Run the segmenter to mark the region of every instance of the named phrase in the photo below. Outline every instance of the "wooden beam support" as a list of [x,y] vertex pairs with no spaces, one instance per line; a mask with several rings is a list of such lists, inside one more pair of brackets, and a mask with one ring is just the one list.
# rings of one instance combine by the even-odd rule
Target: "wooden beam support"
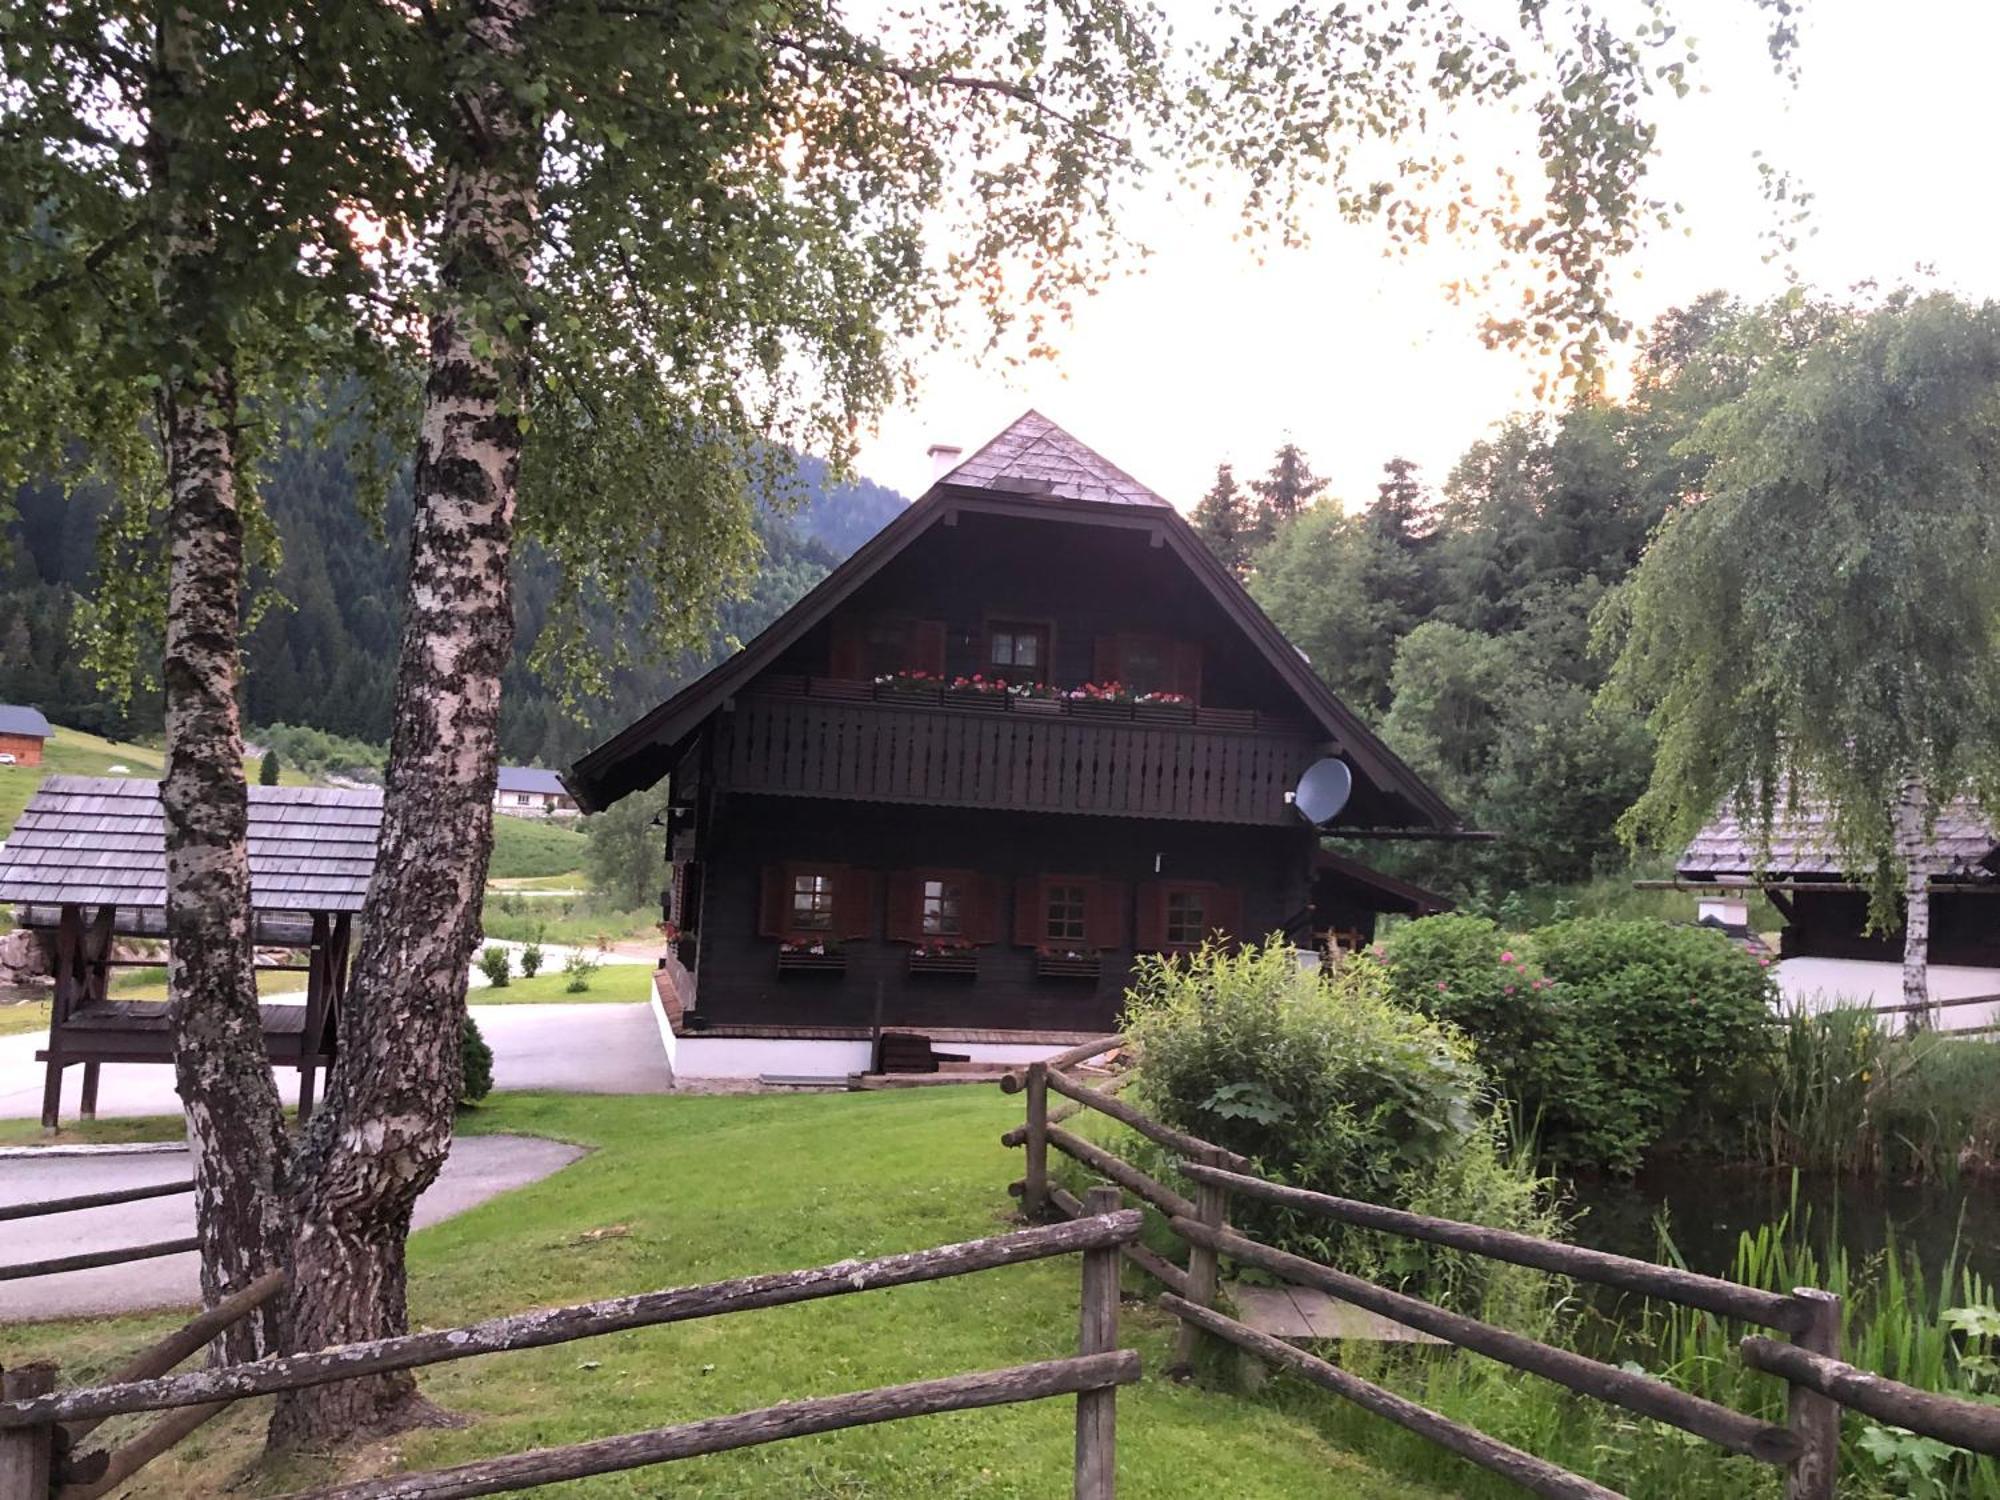
[[[1116,1500],[1116,1386],[1107,1385],[1079,1392],[1076,1399],[1074,1500]],[[1079,1356],[1088,1357],[1114,1353],[1118,1347],[1118,1318],[1120,1291],[1119,1251],[1107,1246],[1082,1254]],[[1102,1217],[1120,1210],[1121,1200],[1117,1188],[1100,1186],[1090,1189],[1084,1205],[1086,1216]]]
[[1742,1356],[1752,1368],[1780,1377],[1878,1421],[1978,1453],[2000,1457],[2000,1407],[1926,1391],[1871,1373],[1798,1344],[1789,1344],[1759,1335],[1742,1340]]
[[1237,1171],[1243,1171],[1249,1164],[1247,1158],[1154,1120],[1137,1109],[1101,1091],[1078,1083],[1058,1073],[1050,1072],[1047,1087],[1086,1107],[1119,1121],[1140,1134],[1185,1156]]

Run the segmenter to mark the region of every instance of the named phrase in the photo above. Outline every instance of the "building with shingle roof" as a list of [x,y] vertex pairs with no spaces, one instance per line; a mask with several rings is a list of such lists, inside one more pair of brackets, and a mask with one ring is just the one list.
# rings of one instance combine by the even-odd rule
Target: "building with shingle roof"
[[[172,1062],[172,1040],[163,1003],[111,999],[109,976],[122,964],[116,939],[167,935],[165,821],[157,781],[59,775],[47,777],[28,803],[0,854],[0,901],[13,902],[18,925],[41,933],[51,950],[55,986],[49,1046],[36,1056],[47,1063],[43,1121],[54,1128],[65,1067],[83,1064],[83,1114],[94,1114],[96,1079],[102,1062]],[[250,786],[248,837],[256,941],[302,951],[307,979],[304,1002],[260,1005],[268,1052],[275,1063],[300,1069],[300,1114],[311,1113],[315,1070],[332,1065],[355,914],[361,911],[376,861],[382,794],[377,788]]]
[[[1674,887],[1707,894],[1702,917],[1726,928],[1742,920],[1745,897],[1761,891],[1783,919],[1778,966],[1779,987],[1794,1002],[1814,1004],[1843,999],[1882,1007],[1901,1005],[1902,928],[1871,928],[1867,875],[1839,848],[1826,805],[1809,800],[1777,812],[1767,833],[1725,808],[1700,831],[1676,860]],[[1942,809],[1918,862],[1931,884],[1930,993],[1938,1001],[2000,994],[2000,858],[2000,835],[1993,820],[1969,799],[1958,799]],[[1946,1027],[1958,1028],[2000,1022],[2000,1003],[1949,1008],[1942,1013]]]
[[522,817],[573,817],[579,815],[579,809],[556,771],[539,767],[503,766],[498,769],[494,806],[496,811]]
[[53,736],[53,728],[39,709],[24,705],[0,704],[0,758],[0,763],[30,766],[41,764],[43,744]]

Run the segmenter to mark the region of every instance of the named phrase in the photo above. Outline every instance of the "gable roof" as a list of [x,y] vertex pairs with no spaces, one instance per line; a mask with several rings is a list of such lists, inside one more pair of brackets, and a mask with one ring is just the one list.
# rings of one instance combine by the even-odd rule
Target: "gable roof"
[[[157,781],[54,775],[46,778],[25,808],[0,853],[0,901],[161,909],[165,905],[165,832]],[[249,845],[253,908],[260,912],[359,912],[375,864],[382,795],[377,788],[277,787],[249,786]]]
[[941,482],[951,486],[1020,494],[1045,494],[1068,499],[1171,508],[1169,502],[1032,409],[944,476]]
[[0,704],[0,734],[45,739],[52,737],[53,729],[40,710],[29,706],[5,704]]
[[665,764],[648,777],[641,764],[655,750],[675,745],[931,527],[958,509],[1146,528],[1177,556],[1262,655],[1338,747],[1377,788],[1408,801],[1426,827],[1456,831],[1462,822],[1452,808],[1386,747],[1324,682],[1174,507],[1032,409],[943,478],[734,655],[581,757],[561,777],[584,811],[594,811],[659,779]]
[[[1733,810],[1726,809],[1701,830],[1677,861],[1677,874],[1686,880],[1710,876],[1796,876],[1837,879],[1857,874],[1838,850],[1825,804],[1807,801],[1793,811],[1780,810],[1772,822],[1767,858],[1760,861],[1759,829],[1744,824]],[[1933,879],[1986,881],[1996,878],[1992,864],[2000,863],[2000,834],[1972,802],[1960,799],[1939,810],[1933,835],[1920,864]]]
[[569,795],[557,771],[537,767],[503,766],[498,767],[497,789],[504,793],[532,793],[562,796]]

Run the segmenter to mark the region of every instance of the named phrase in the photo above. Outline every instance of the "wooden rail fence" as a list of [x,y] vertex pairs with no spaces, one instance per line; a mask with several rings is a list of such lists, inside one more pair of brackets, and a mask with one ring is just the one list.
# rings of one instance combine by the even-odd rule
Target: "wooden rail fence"
[[[1785,1469],[1785,1500],[1834,1500],[1843,1407],[1970,1451],[2000,1457],[2000,1408],[1920,1390],[1860,1370],[1839,1360],[1840,1299],[1814,1287],[1778,1294],[1675,1268],[1512,1232],[1426,1216],[1270,1182],[1251,1174],[1242,1157],[1150,1118],[1117,1096],[1136,1074],[1081,1084],[1064,1071],[1126,1045],[1112,1035],[1004,1076],[1002,1089],[1025,1095],[1026,1119],[1000,1139],[1026,1151],[1026,1173],[1012,1186],[1030,1218],[1052,1211],[1073,1220],[1089,1210],[1048,1176],[1051,1147],[1157,1209],[1188,1252],[1185,1269],[1133,1240],[1119,1253],[1168,1288],[1158,1304],[1182,1322],[1176,1367],[1187,1370],[1199,1337],[1210,1336],[1258,1356],[1550,1500],[1622,1500],[1604,1486],[1418,1405],[1241,1322],[1218,1308],[1221,1259],[1252,1266],[1596,1400],[1678,1428],[1730,1452]],[[1228,1207],[1235,1197],[1656,1298],[1786,1335],[1784,1342],[1757,1333],[1741,1341],[1745,1363],[1787,1382],[1787,1422],[1778,1426],[1694,1395],[1655,1378],[1544,1343],[1267,1245],[1229,1228]],[[1178,1154],[1178,1173],[1195,1189],[1193,1198],[1057,1124],[1087,1109],[1104,1115]],[[1051,1093],[1070,1102],[1051,1110]]]
[[[1140,1234],[1141,1213],[1120,1208],[1116,1189],[1093,1189],[1073,1220],[935,1248],[512,1315],[467,1326],[175,1374],[168,1371],[283,1287],[276,1273],[198,1318],[99,1386],[57,1390],[53,1366],[30,1366],[0,1374],[0,1500],[96,1500],[235,1400],[475,1356],[555,1345],[598,1335],[962,1276],[1073,1254],[1082,1257],[1079,1353],[1072,1357],[831,1396],[440,1469],[300,1492],[289,1500],[411,1500],[498,1494],[817,1433],[944,1412],[1074,1395],[1077,1399],[1074,1492],[1078,1500],[1115,1500],[1115,1390],[1140,1378],[1138,1354],[1117,1348],[1118,1254]],[[169,1413],[121,1449],[72,1456],[81,1438],[107,1417],[146,1411]]]
[[[176,1240],[102,1250],[0,1266],[0,1281],[37,1277],[155,1258],[197,1249],[200,1241],[192,1236]],[[0,1206],[0,1223],[115,1205],[194,1191],[193,1180],[181,1180],[48,1200]]]

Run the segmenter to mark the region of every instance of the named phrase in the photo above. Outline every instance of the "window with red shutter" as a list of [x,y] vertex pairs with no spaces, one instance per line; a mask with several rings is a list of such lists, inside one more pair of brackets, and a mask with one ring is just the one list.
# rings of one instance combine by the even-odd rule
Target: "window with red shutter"
[[1152,882],[1140,887],[1134,947],[1142,951],[1179,952],[1191,951],[1217,935],[1234,939],[1241,920],[1241,893],[1223,888],[1211,882],[1172,881]]
[[829,677],[841,680],[865,680],[871,675],[868,669],[866,622],[854,616],[838,616],[832,620],[828,668]]
[[834,889],[834,926],[842,940],[865,940],[874,936],[874,877],[870,871],[844,866],[836,870]]
[[1099,879],[1091,882],[1086,941],[1089,947],[1099,950],[1119,949],[1126,945],[1125,916],[1125,886],[1119,882]]
[[913,669],[933,675],[941,675],[945,672],[946,650],[944,622],[937,620],[918,620],[913,623],[911,660],[910,665]]
[[1018,879],[1015,883],[1013,941],[1016,946],[1034,948],[1041,945],[1040,928],[1042,909],[1041,878],[1029,876]]
[[1137,889],[1134,918],[1134,947],[1136,951],[1160,951],[1165,945],[1164,931],[1166,886],[1160,882],[1144,882]]
[[885,916],[885,935],[889,941],[913,943],[922,941],[920,925],[920,887],[917,872],[898,871],[890,874],[886,883]]

